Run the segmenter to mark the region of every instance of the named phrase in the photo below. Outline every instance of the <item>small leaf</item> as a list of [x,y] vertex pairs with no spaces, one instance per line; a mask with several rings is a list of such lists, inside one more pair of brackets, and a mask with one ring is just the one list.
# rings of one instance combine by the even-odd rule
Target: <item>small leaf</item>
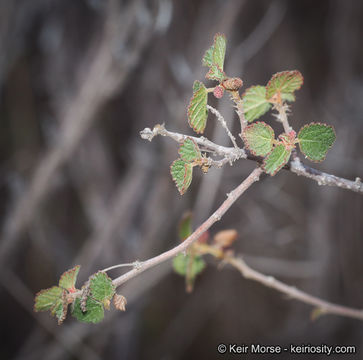
[[52,316],[56,316],[58,320],[58,325],[61,325],[65,319],[67,315],[68,309],[68,304],[66,298],[66,293],[65,290],[62,299],[58,299],[57,303],[56,304],[51,310],[51,314]]
[[[187,272],[188,262],[190,258],[191,255],[185,255],[181,253],[176,256],[173,260],[173,267],[175,272],[182,276],[185,276]],[[198,256],[194,256],[193,263],[191,267],[191,274],[193,278],[197,275],[201,272],[202,272],[206,265],[205,262],[202,257]]]
[[189,138],[187,138],[181,145],[179,149],[179,154],[182,160],[186,161],[187,162],[191,162],[195,160],[201,159],[201,153],[199,148],[197,144],[193,139]]
[[189,124],[195,132],[199,133],[203,133],[206,126],[208,113],[206,108],[208,95],[207,90],[204,85],[204,84],[196,80],[193,85],[193,96],[190,101],[188,108],[188,120]]
[[78,320],[85,323],[97,323],[101,321],[104,317],[104,312],[103,305],[99,302],[89,297],[86,302],[86,305],[87,311],[83,312],[81,309],[80,304],[80,300],[78,297],[76,300],[73,307],[72,316],[76,318]]
[[126,307],[127,301],[125,297],[121,295],[117,294],[115,294],[113,300],[113,301],[115,308],[121,311],[126,311]]
[[206,78],[212,80],[216,80],[220,82],[222,82],[225,78],[226,80],[226,75],[224,71],[216,64],[212,64],[207,74],[206,73]]
[[204,57],[203,55],[202,64],[205,66],[210,67],[214,64],[218,65],[221,70],[223,71],[224,64],[224,60],[226,48],[226,39],[224,35],[219,33],[217,33],[214,37],[214,41],[212,46],[206,51]]
[[61,288],[57,286],[53,286],[53,287],[46,289],[42,290],[36,294],[35,300],[34,311],[38,312],[41,311],[45,311],[50,310],[55,306],[57,305],[59,301],[62,301],[62,297],[64,290]]
[[269,155],[264,159],[263,166],[264,171],[272,176],[273,176],[287,163],[289,159],[291,154],[291,150],[287,150],[285,146],[281,143],[276,146],[275,147]]
[[213,53],[213,63],[214,63],[219,66],[219,67],[223,72],[224,65],[224,61],[226,49],[226,39],[224,35],[219,33],[217,33],[214,38]]
[[265,156],[271,152],[273,146],[274,138],[274,131],[270,126],[263,122],[256,122],[244,128],[242,135],[245,145],[249,151],[253,154],[257,156]]
[[203,66],[209,67],[212,66],[213,62],[213,57],[214,45],[212,45],[205,53],[202,59],[202,62]]
[[180,240],[184,241],[187,238],[192,234],[192,223],[191,225],[192,217],[192,213],[190,212],[188,212],[184,214],[179,224],[179,227],[178,232]]
[[266,98],[266,88],[263,86],[253,86],[246,90],[244,94],[242,95],[245,118],[248,122],[252,122],[253,120],[257,119],[266,113],[270,109],[271,105]]
[[174,181],[181,195],[183,195],[186,191],[190,185],[192,180],[192,174],[193,166],[191,163],[187,163],[181,159],[176,159],[172,164],[170,170],[171,168],[171,174]]
[[[94,299],[104,304],[111,300],[115,293],[115,287],[112,282],[112,281],[106,273],[102,272],[97,272],[90,280],[90,287],[89,285],[90,292],[90,296]],[[88,311],[88,307],[87,308]]]
[[78,274],[80,267],[79,265],[78,265],[73,268],[63,273],[60,278],[59,282],[59,286],[62,288],[66,289],[71,292],[74,292],[75,290],[75,285]]
[[332,126],[329,126],[325,124],[316,123],[312,123],[305,126],[299,131],[298,136],[300,148],[301,152],[308,158],[312,161],[319,162],[325,159],[326,154],[329,149],[333,144],[336,138],[335,132]]
[[293,71],[285,71],[277,73],[271,78],[266,87],[266,99],[270,99],[276,94],[280,94],[281,98],[290,101],[294,101],[295,99],[291,97],[296,90],[300,89],[303,83],[303,76],[299,71],[295,70]]

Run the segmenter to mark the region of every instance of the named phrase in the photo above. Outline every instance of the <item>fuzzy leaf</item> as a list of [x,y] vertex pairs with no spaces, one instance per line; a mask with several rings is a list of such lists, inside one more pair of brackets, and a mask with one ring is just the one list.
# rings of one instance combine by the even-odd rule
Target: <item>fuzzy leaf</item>
[[76,300],[73,307],[72,316],[73,316],[78,320],[85,323],[97,323],[101,321],[104,317],[104,310],[103,305],[99,302],[95,300],[90,297],[88,297],[86,301],[86,307],[87,311],[83,312],[81,309],[80,304],[80,300],[78,297]]
[[51,314],[52,316],[56,316],[58,320],[58,325],[61,325],[65,319],[67,315],[68,309],[68,304],[66,301],[66,299],[58,299],[57,303],[56,304],[51,310]]
[[197,144],[193,139],[189,138],[187,138],[181,145],[179,149],[179,154],[182,160],[186,161],[187,162],[191,162],[195,160],[201,159],[201,153],[199,148]]
[[225,54],[226,48],[226,39],[224,35],[219,33],[217,33],[214,38],[214,41],[212,46],[208,49],[203,57],[202,62],[204,66],[210,67],[214,64],[218,65],[223,72]]
[[60,278],[59,282],[59,286],[70,291],[74,291],[75,289],[75,285],[78,274],[80,267],[79,265],[78,265],[73,268],[63,273]]
[[226,75],[222,69],[216,64],[212,64],[207,74],[206,73],[206,78],[212,80],[216,80],[220,82],[222,82],[226,77]]
[[178,232],[180,240],[182,240],[182,241],[189,237],[192,233],[192,226],[191,222],[192,220],[192,216],[191,212],[186,212],[188,213],[184,214],[179,224],[179,230]]
[[263,166],[264,171],[272,176],[273,176],[287,163],[289,159],[291,154],[291,150],[287,150],[285,146],[282,144],[278,144],[266,158],[264,159]]
[[189,124],[195,132],[199,133],[203,133],[206,126],[208,112],[206,107],[207,103],[208,94],[204,84],[196,80],[193,85],[193,96],[190,101],[188,109],[188,120]]
[[304,155],[312,161],[318,162],[323,161],[325,157],[327,152],[334,142],[336,138],[335,132],[332,126],[329,126],[325,124],[316,123],[312,123],[305,126],[299,131],[298,136],[299,141],[300,149]]
[[257,119],[266,113],[270,109],[271,105],[266,98],[266,88],[263,86],[253,86],[246,90],[242,96],[243,102],[243,106],[245,117],[248,122],[252,122],[253,120]]
[[[112,281],[106,273],[102,272],[97,272],[90,280],[90,295],[93,299],[97,300],[102,303],[105,304],[114,296],[115,292],[115,287],[112,283]],[[87,309],[88,311],[88,306]]]
[[290,101],[296,100],[289,95],[286,94],[292,94],[293,96],[294,91],[300,89],[303,83],[303,76],[299,71],[295,70],[293,71],[285,71],[277,73],[271,78],[266,87],[266,99],[271,99],[275,94],[279,93],[283,99]]
[[213,62],[213,57],[214,45],[212,45],[205,53],[202,59],[202,62],[203,66],[209,67],[212,66]]
[[187,163],[181,159],[176,159],[172,164],[170,170],[171,168],[171,174],[174,181],[181,195],[183,195],[186,191],[190,185],[192,180],[192,174],[193,166],[191,163]]
[[64,290],[61,288],[57,286],[53,286],[53,287],[46,289],[42,290],[36,294],[34,307],[34,311],[38,312],[41,311],[45,311],[50,310],[56,306],[59,301],[62,301],[62,297]]
[[[188,264],[191,255],[185,255],[181,253],[176,256],[173,260],[173,267],[175,272],[182,276],[185,276],[187,272]],[[190,274],[193,278],[201,272],[202,272],[206,265],[205,262],[202,257],[198,256],[194,256],[193,263],[191,267],[191,274]]]
[[213,61],[223,72],[224,65],[224,61],[226,49],[226,39],[224,35],[219,33],[217,33],[214,38],[213,53]]
[[256,122],[244,128],[242,135],[245,145],[251,153],[257,156],[265,156],[272,151],[273,144],[275,134],[273,130],[270,126],[263,122]]

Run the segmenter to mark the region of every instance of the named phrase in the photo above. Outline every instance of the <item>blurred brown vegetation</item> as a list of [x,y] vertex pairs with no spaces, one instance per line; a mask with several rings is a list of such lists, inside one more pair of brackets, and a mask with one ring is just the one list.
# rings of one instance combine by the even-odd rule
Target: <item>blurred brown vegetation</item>
[[[291,123],[296,130],[311,120],[335,125],[337,140],[326,161],[316,168],[350,179],[363,175],[363,56],[361,42],[363,31],[363,3],[359,1],[263,1],[83,0],[1,0],[0,5],[0,183],[2,234],[0,245],[1,359],[211,359],[220,357],[215,349],[219,343],[304,344],[352,344],[362,348],[362,324],[357,320],[329,316],[310,321],[311,308],[242,278],[233,269],[218,270],[214,261],[197,281],[193,295],[185,294],[183,279],[172,273],[169,262],[132,280],[120,290],[128,298],[127,313],[111,311],[100,325],[80,324],[70,318],[60,328],[48,314],[33,314],[33,296],[40,289],[53,285],[63,271],[78,263],[82,266],[79,281],[83,281],[98,269],[118,263],[146,259],[177,244],[176,226],[184,211],[194,210],[195,225],[205,219],[254,166],[253,162],[241,161],[231,167],[197,176],[186,196],[180,197],[169,176],[169,165],[177,156],[177,145],[169,139],[158,138],[149,144],[139,137],[139,130],[164,122],[169,130],[192,134],[185,117],[194,79],[203,80],[205,69],[201,65],[201,57],[217,31],[224,32],[228,39],[225,70],[232,76],[242,76],[246,87],[265,83],[274,72],[299,68],[306,80],[292,108]],[[236,249],[252,267],[327,300],[358,308],[363,304],[363,249],[362,196],[342,189],[322,187],[307,179],[283,171],[273,178],[267,177],[248,191],[211,231],[234,227],[239,233]],[[217,104],[232,128],[238,131],[236,116],[228,98]],[[206,135],[221,145],[229,144],[224,131],[210,121]],[[279,130],[270,114],[263,118]],[[281,354],[278,359],[292,359],[289,354]]]

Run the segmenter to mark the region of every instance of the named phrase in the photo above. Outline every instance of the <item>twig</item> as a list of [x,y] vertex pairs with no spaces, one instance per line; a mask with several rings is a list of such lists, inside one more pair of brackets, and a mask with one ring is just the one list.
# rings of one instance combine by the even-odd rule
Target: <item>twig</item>
[[228,263],[240,271],[240,272],[244,278],[253,280],[287,295],[291,298],[313,306],[317,308],[320,314],[333,314],[363,320],[363,310],[355,309],[344,306],[331,303],[306,293],[294,287],[285,284],[271,276],[267,276],[249,267],[241,258],[228,257],[223,260]]
[[254,182],[258,181],[260,176],[264,171],[258,167],[252,171],[252,172],[240,185],[227,195],[227,198],[217,210],[201,225],[183,242],[179,245],[151,259],[141,262],[139,267],[133,269],[121,276],[113,280],[113,284],[118,287],[129,280],[148,269],[162,263],[183,251],[184,251],[191,245],[206,231],[216,222],[219,221],[226,212],[231,206]]
[[[221,161],[228,162],[224,159],[230,159],[233,161],[240,159],[247,159],[258,162],[262,162],[262,158],[254,156],[241,149],[237,152],[236,148],[220,146],[202,137],[194,137],[167,131],[163,125],[156,125],[153,130],[147,128],[140,132],[142,138],[151,141],[153,137],[159,135],[171,137],[173,139],[178,142],[183,142],[188,137],[190,137],[205,148],[225,158]],[[296,174],[316,181],[319,185],[334,186],[363,194],[363,184],[360,178],[357,177],[355,181],[350,180],[326,173],[320,171],[310,167],[301,162],[300,158],[294,152],[289,162],[284,168]]]
[[284,131],[286,134],[290,132],[292,129],[288,121],[287,112],[289,109],[288,105],[284,104],[276,104],[274,108],[278,111],[278,114],[275,115],[278,121],[282,123],[284,130]]
[[207,109],[213,113],[216,117],[219,122],[221,123],[222,127],[226,130],[227,134],[231,141],[234,147],[238,150],[239,148],[235,140],[235,138],[231,133],[223,117],[219,112],[218,110],[209,105],[206,105]]
[[300,159],[297,155],[293,153],[292,158],[287,166],[289,170],[299,176],[303,176],[316,181],[319,185],[334,186],[353,191],[358,193],[363,194],[363,184],[360,178],[356,177],[355,181],[353,181],[323,172],[310,167],[302,163]]
[[243,107],[243,100],[242,100],[238,91],[230,91],[230,93],[231,97],[235,104],[236,108],[236,112],[239,118],[240,122],[241,129],[240,136],[242,139],[242,134],[243,130],[247,125],[248,124],[246,119],[245,118]]
[[151,141],[155,136],[159,135],[169,137],[176,141],[176,142],[181,143],[188,138],[192,138],[197,144],[203,146],[207,150],[211,151],[211,152],[228,159],[228,160],[235,161],[242,158],[247,158],[247,154],[243,149],[226,147],[218,145],[207,139],[203,137],[197,137],[185,135],[179,133],[167,131],[164,126],[159,124],[154,126],[153,130],[146,128],[140,132],[141,137],[146,140]]

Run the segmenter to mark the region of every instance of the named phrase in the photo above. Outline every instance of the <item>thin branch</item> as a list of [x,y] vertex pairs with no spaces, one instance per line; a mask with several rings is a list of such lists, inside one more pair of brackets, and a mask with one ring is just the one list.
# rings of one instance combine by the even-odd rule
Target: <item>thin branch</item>
[[164,262],[169,259],[186,250],[191,245],[206,231],[216,222],[220,220],[222,217],[232,205],[254,182],[258,181],[260,176],[264,171],[258,167],[252,171],[252,173],[237,187],[231,193],[227,194],[227,198],[217,210],[201,225],[183,242],[179,245],[155,257],[140,263],[138,267],[136,267],[123,275],[113,280],[113,284],[118,287],[146,270]]
[[289,109],[288,105],[284,104],[277,104],[276,103],[275,108],[278,112],[279,113],[275,115],[278,121],[282,123],[284,130],[284,131],[286,134],[290,132],[292,129],[288,121],[287,113]]
[[300,158],[296,155],[296,152],[292,154],[292,158],[286,168],[299,176],[303,176],[316,181],[319,185],[334,186],[353,191],[358,193],[363,194],[363,184],[360,178],[356,177],[355,181],[353,181],[323,172],[310,167],[301,162]]
[[[140,132],[142,138],[151,141],[155,136],[160,135],[170,137],[181,144],[187,137],[190,137],[197,142],[197,143],[213,153],[217,154],[224,157],[222,165],[226,163],[230,160],[235,161],[239,159],[247,159],[261,163],[262,162],[262,158],[254,156],[242,149],[237,150],[232,147],[226,147],[218,145],[203,137],[197,137],[189,136],[173,132],[169,132],[163,125],[156,125],[153,130],[147,128]],[[360,178],[357,177],[354,181],[332,175],[310,167],[303,163],[294,151],[288,164],[284,168],[285,170],[289,170],[297,175],[306,177],[315,181],[320,185],[333,186],[353,191],[358,193],[363,194],[363,184]]]
[[167,131],[164,126],[159,124],[154,126],[153,130],[146,128],[140,132],[141,137],[146,140],[151,141],[154,137],[159,135],[169,137],[179,143],[184,142],[187,138],[191,138],[199,145],[203,146],[207,150],[218,155],[228,159],[232,161],[232,162],[242,158],[247,158],[247,153],[243,149],[226,147],[218,145],[207,139],[203,137],[197,137],[185,135],[179,133]]
[[209,105],[206,105],[207,109],[213,113],[216,117],[219,122],[221,123],[222,127],[226,130],[227,134],[231,141],[233,145],[236,149],[240,149],[239,148],[235,140],[235,138],[231,133],[225,121],[225,120],[218,110]]
[[243,100],[242,100],[238,91],[230,91],[230,93],[231,97],[235,104],[236,108],[236,112],[239,118],[240,122],[241,129],[240,136],[242,139],[242,134],[243,130],[247,125],[248,123],[246,119],[245,118],[243,107]]
[[332,314],[363,320],[363,310],[355,309],[340,305],[328,302],[314,296],[308,294],[292,286],[287,285],[276,279],[271,276],[267,276],[251,268],[240,258],[230,257],[232,258],[225,258],[225,261],[240,271],[243,277],[247,279],[253,280],[285,294],[290,298],[298,300],[302,302],[313,306],[317,308],[320,314]]

